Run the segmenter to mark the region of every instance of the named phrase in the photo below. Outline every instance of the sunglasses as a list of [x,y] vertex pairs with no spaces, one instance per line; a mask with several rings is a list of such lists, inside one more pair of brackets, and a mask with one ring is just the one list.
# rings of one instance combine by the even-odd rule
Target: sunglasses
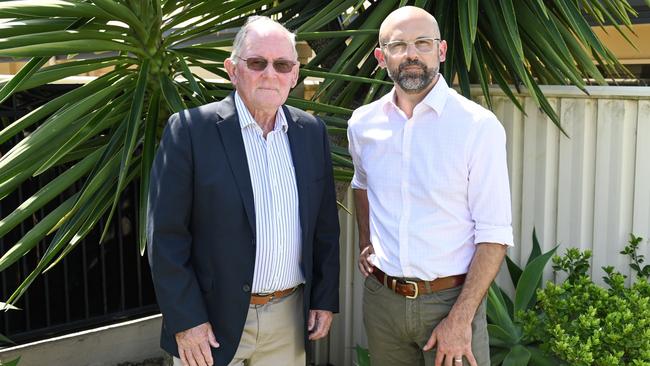
[[[255,71],[261,71],[265,70],[269,63],[265,58],[259,57],[250,57],[246,59],[236,56],[239,59],[246,62],[248,69]],[[292,69],[297,63],[293,61],[287,60],[274,60],[272,63],[274,70],[279,73],[289,73]]]

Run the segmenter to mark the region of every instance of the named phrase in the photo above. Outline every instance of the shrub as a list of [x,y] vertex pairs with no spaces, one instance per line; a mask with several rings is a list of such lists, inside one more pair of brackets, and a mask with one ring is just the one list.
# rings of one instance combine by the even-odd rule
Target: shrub
[[533,342],[539,342],[541,349],[575,366],[600,365],[650,365],[650,285],[647,278],[647,267],[640,267],[644,257],[636,254],[640,239],[632,236],[628,246],[621,253],[631,257],[631,268],[637,273],[637,280],[629,287],[625,286],[626,277],[611,267],[604,267],[606,274],[604,280],[609,288],[604,288],[594,283],[586,274],[589,268],[590,251],[581,252],[576,248],[568,249],[563,257],[553,257],[554,270],[566,272],[569,276],[562,284],[548,283],[545,289],[537,290],[537,305],[520,316],[526,338]]

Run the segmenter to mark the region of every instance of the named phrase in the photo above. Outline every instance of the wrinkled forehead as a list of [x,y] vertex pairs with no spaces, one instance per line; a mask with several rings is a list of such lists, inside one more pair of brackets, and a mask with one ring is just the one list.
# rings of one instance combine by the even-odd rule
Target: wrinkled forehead
[[253,27],[249,30],[244,41],[243,47],[243,54],[247,55],[270,56],[274,59],[280,58],[284,59],[293,60],[297,60],[297,53],[292,43],[289,39],[286,32],[281,28],[267,23],[266,25]]

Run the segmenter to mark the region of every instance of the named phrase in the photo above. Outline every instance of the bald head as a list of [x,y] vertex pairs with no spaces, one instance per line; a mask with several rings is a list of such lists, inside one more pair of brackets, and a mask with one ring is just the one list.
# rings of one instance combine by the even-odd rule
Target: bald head
[[430,37],[440,38],[440,33],[437,21],[430,13],[418,7],[410,6],[406,6],[397,9],[389,14],[382,23],[379,30],[379,41],[381,45],[396,39],[404,30],[419,27],[423,33]]

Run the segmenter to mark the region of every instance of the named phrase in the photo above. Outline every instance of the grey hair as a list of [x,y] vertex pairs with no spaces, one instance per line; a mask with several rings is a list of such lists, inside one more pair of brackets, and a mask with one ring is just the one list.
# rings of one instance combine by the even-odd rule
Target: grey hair
[[[250,16],[245,23],[236,34],[230,57],[233,63],[237,63],[239,57],[246,38],[251,27],[254,23],[258,22],[268,23],[265,25],[277,26],[283,30],[287,38],[291,43],[295,60],[297,57],[295,34],[290,31],[278,22],[266,16]],[[258,23],[259,26],[263,24]]]

